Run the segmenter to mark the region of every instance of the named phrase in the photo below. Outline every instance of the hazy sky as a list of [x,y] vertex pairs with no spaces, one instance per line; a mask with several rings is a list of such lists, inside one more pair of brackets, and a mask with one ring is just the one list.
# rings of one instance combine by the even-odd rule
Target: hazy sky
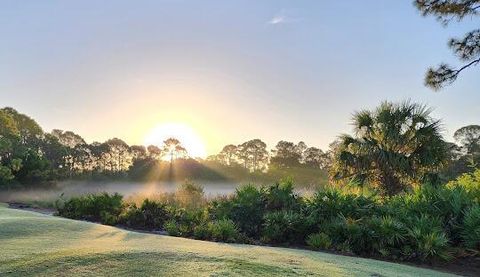
[[118,137],[131,144],[141,144],[150,130],[161,123],[178,122],[192,126],[206,143],[208,153],[214,153],[227,143],[239,143],[252,138],[261,138],[271,146],[278,140],[304,141],[308,144],[325,148],[340,133],[350,131],[350,118],[353,111],[376,106],[383,100],[401,100],[409,98],[435,107],[435,116],[443,119],[448,140],[456,129],[467,124],[480,123],[480,87],[479,68],[467,71],[454,85],[435,93],[422,85],[426,67],[445,61],[456,62],[447,46],[448,37],[461,35],[477,26],[479,22],[469,21],[443,28],[435,19],[421,17],[410,0],[394,1],[298,1],[182,1],[178,0],[162,1],[0,1],[0,106],[10,106],[33,117],[48,131],[54,128],[73,130],[90,141]]

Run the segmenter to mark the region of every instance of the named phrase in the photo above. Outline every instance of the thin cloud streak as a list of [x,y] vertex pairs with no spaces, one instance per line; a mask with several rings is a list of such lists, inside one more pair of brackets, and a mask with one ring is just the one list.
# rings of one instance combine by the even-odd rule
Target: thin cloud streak
[[295,22],[300,21],[300,18],[293,17],[289,16],[286,15],[286,11],[284,10],[282,10],[279,12],[268,21],[267,24],[272,25],[277,25]]
[[285,16],[281,15],[278,15],[274,16],[269,22],[268,20],[268,24],[274,25],[279,24],[285,23],[287,22],[287,18]]

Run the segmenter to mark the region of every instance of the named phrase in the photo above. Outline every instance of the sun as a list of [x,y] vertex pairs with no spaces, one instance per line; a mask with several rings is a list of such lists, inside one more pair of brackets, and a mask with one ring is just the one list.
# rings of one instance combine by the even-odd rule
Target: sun
[[144,143],[146,145],[155,145],[161,147],[166,139],[171,138],[175,138],[179,140],[183,146],[187,151],[189,156],[195,158],[206,158],[206,151],[205,146],[202,140],[198,134],[189,126],[181,123],[165,123],[159,125],[155,127],[149,132],[145,138]]

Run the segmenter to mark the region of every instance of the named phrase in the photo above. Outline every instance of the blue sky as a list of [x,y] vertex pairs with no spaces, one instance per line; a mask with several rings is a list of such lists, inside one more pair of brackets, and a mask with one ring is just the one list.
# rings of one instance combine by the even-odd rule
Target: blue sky
[[350,116],[356,110],[374,107],[384,100],[398,101],[409,99],[427,104],[435,109],[434,115],[443,120],[447,139],[459,127],[480,122],[480,81],[477,68],[467,71],[455,84],[435,93],[422,85],[426,68],[444,61],[458,64],[447,47],[447,40],[478,27],[478,23],[470,19],[444,27],[433,18],[422,17],[410,1],[179,1],[0,1],[0,106],[11,106],[33,117],[47,130],[57,128],[73,130],[91,141],[119,137],[132,144],[142,143],[149,130],[162,123],[179,122],[192,126],[206,142],[208,152],[213,153],[227,143],[239,143],[251,138],[261,138],[271,146],[279,140],[304,141],[308,144],[325,148],[338,134],[350,131]]

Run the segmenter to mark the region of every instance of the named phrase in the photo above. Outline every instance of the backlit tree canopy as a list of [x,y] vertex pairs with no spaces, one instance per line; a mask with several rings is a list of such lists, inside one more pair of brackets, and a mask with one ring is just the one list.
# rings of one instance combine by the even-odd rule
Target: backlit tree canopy
[[173,162],[174,159],[182,158],[187,157],[187,150],[184,148],[179,140],[175,138],[169,138],[164,141],[163,149],[163,153],[170,157],[170,161]]
[[354,135],[343,135],[335,151],[334,160],[331,170],[332,177],[336,180],[355,180],[363,184],[365,183],[379,188],[388,195],[393,195],[400,192],[412,184],[418,184],[439,170],[446,161],[447,153],[446,145],[440,132],[440,121],[430,118],[430,110],[424,106],[407,102],[397,104],[385,102],[372,111],[366,110],[355,113],[353,117]]

